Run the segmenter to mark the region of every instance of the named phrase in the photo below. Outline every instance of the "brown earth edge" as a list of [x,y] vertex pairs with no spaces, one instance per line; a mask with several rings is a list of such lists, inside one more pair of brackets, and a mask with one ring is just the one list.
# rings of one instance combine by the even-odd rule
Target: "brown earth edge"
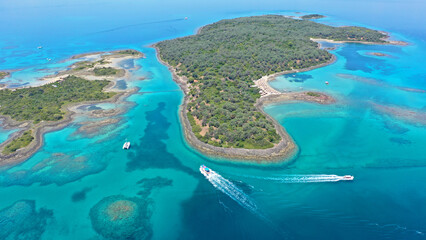
[[[182,76],[178,76],[175,69],[160,58],[159,51],[155,44],[150,46],[155,48],[157,57],[160,62],[167,67],[172,74],[173,79],[181,88],[184,92],[185,96],[179,110],[179,114],[181,121],[185,138],[187,142],[191,144],[196,149],[204,154],[214,157],[221,157],[243,162],[251,162],[268,164],[273,163],[279,163],[288,160],[298,152],[298,148],[293,139],[280,124],[263,110],[264,105],[279,102],[294,102],[303,101],[312,102],[320,104],[330,104],[336,102],[332,97],[322,93],[314,92],[319,96],[313,96],[307,95],[307,92],[291,92],[276,94],[270,94],[262,97],[257,100],[255,105],[258,110],[266,116],[266,118],[272,122],[281,138],[281,141],[271,148],[265,149],[222,148],[210,145],[203,142],[198,139],[193,132],[189,121],[187,115],[188,93],[189,91],[186,77]],[[334,55],[331,60],[326,63],[303,69],[293,70],[281,72],[266,76],[268,81],[280,75],[298,72],[308,71],[317,68],[332,64],[336,59]]]
[[[22,133],[32,128],[34,140],[29,145],[10,154],[5,155],[0,152],[0,167],[19,164],[27,159],[37,152],[40,147],[44,144],[44,134],[62,129],[69,125],[75,118],[78,114],[72,109],[79,106],[91,104],[108,103],[120,103],[129,96],[139,91],[139,88],[134,88],[123,91],[116,91],[112,88],[116,85],[116,81],[111,81],[104,89],[103,91],[111,91],[117,94],[108,99],[96,101],[88,101],[66,105],[62,106],[62,111],[66,112],[63,119],[59,121],[51,122],[52,121],[43,122],[36,126],[32,126],[32,121],[16,121],[7,116],[0,115],[1,125],[3,129],[20,129],[15,132],[4,142],[0,144],[0,149],[8,145],[12,141],[23,134]],[[114,116],[122,112],[120,111],[115,111]],[[102,113],[98,115],[102,118]],[[95,54],[95,53],[86,54],[86,55]],[[58,73],[59,75],[63,73]]]

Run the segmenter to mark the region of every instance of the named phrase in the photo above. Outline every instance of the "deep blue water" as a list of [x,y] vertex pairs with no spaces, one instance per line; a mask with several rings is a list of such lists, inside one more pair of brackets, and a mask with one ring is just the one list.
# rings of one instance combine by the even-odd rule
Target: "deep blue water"
[[[83,116],[63,130],[46,134],[44,146],[33,156],[21,164],[0,169],[0,239],[95,239],[124,237],[162,239],[426,239],[426,186],[426,126],[419,117],[426,116],[426,77],[424,67],[426,52],[426,22],[423,15],[426,9],[426,2],[418,0],[403,1],[241,1],[132,1],[16,1],[2,0],[0,4],[0,69],[20,69],[1,82],[13,86],[36,83],[38,78],[65,68],[73,61],[62,61],[76,54],[105,50],[132,48],[142,51],[147,57],[128,64],[142,67],[134,71],[132,81],[122,82],[121,87],[140,87],[140,92],[129,97],[125,105],[99,104],[88,108],[127,108],[118,123],[104,128],[95,137],[78,133],[79,122],[87,120]],[[275,104],[264,108],[285,127],[300,148],[297,156],[285,163],[271,166],[242,164],[209,158],[194,151],[183,139],[177,111],[184,95],[171,78],[171,74],[156,58],[155,51],[148,45],[162,40],[193,34],[197,28],[220,19],[271,13],[289,15],[301,15],[296,12],[325,14],[329,17],[317,21],[333,25],[360,25],[390,32],[393,38],[410,42],[410,47],[340,44],[332,52],[338,59],[334,64],[308,72],[278,77],[271,85],[278,89],[290,91],[309,90],[325,91],[337,99],[337,103],[329,106],[305,103]],[[227,179],[257,205],[257,211],[249,211],[214,186],[199,173],[199,164],[206,164]],[[315,182],[315,174],[340,175],[349,174],[355,176],[354,182]],[[111,221],[111,211],[122,206],[130,208],[127,219]],[[126,138],[133,142],[130,151],[122,151],[121,146]],[[0,142],[14,131],[0,129]],[[307,178],[312,182],[289,183],[295,179]],[[386,57],[370,56],[371,51],[385,53]]]

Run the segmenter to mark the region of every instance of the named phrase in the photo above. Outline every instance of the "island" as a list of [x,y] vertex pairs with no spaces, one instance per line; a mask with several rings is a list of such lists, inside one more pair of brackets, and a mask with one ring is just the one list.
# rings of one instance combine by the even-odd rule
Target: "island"
[[390,57],[390,55],[384,53],[378,52],[368,52],[367,55],[375,56],[380,57]]
[[[79,56],[71,59],[82,58],[65,70],[52,76],[48,76],[38,81],[32,87],[12,88],[5,86],[0,91],[0,118],[4,129],[16,128],[20,129],[11,135],[11,137],[0,145],[0,165],[15,164],[31,156],[42,145],[44,133],[60,129],[68,125],[72,120],[79,106],[83,104],[92,104],[104,102],[116,102],[133,93],[136,89],[126,90],[120,90],[114,87],[119,79],[129,75],[129,71],[121,67],[119,63],[127,59],[139,58],[143,56],[140,52],[133,50],[119,50],[110,52],[93,53]],[[116,110],[111,114],[109,109],[106,113],[100,113],[98,109],[92,111],[93,115],[108,116],[118,113]],[[115,121],[99,121],[101,126]]]
[[378,31],[361,27],[334,27],[310,21],[293,19],[279,15],[263,15],[265,16],[245,17],[220,21],[203,27],[194,35],[160,42],[153,45],[156,49],[160,60],[169,67],[174,79],[181,87],[185,93],[185,98],[180,110],[180,116],[186,140],[198,150],[208,155],[246,161],[267,162],[280,162],[294,154],[297,146],[281,125],[263,111],[263,105],[267,103],[287,101],[308,101],[323,104],[335,102],[333,98],[322,93],[312,92],[280,92],[269,86],[267,82],[279,75],[310,70],[333,62],[336,58],[327,51],[319,48],[319,44],[311,39],[323,39],[339,41],[378,43],[386,43],[386,34]]
[[316,14],[309,14],[307,15],[306,15],[299,17],[304,20],[316,19],[325,18],[325,16],[324,15]]
[[0,80],[9,76],[10,73],[5,71],[0,71]]

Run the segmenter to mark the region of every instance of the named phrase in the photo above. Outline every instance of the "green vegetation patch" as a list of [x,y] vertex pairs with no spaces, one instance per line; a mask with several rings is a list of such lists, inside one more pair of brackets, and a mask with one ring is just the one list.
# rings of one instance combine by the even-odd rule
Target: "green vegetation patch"
[[18,138],[17,138],[12,141],[3,149],[2,153],[6,155],[14,152],[21,148],[23,148],[27,146],[32,142],[34,138],[32,135],[32,131],[30,130],[23,132],[23,135]]
[[141,53],[135,50],[129,49],[125,50],[122,50],[117,52],[118,54],[131,55],[140,55]]
[[337,40],[357,40],[379,42],[384,35],[376,31],[358,27],[333,27],[310,21],[299,20],[273,15],[248,17],[220,21],[203,27],[199,34],[182,38],[163,41],[157,44],[161,58],[176,69],[179,75],[187,77],[190,84],[189,89],[188,117],[195,135],[202,141],[215,146],[245,148],[270,148],[281,139],[271,122],[260,112],[254,106],[256,101],[260,96],[258,88],[252,87],[254,81],[266,75],[293,69],[300,69],[315,66],[330,60],[333,56],[325,50],[319,49],[317,43],[310,40],[310,38],[325,38]]
[[94,70],[93,71],[96,76],[105,76],[116,75],[119,71],[120,70],[110,67],[104,67],[100,68],[94,68]]
[[318,19],[326,17],[324,15],[316,14],[309,14],[307,15],[301,16],[301,18],[305,20],[312,19]]
[[85,69],[92,68],[95,66],[95,62],[85,61],[81,61],[83,62],[79,62],[75,63],[75,67],[74,70],[79,70],[77,71]]
[[320,93],[310,92],[305,93],[309,96],[318,97],[322,96],[319,94]]
[[7,72],[0,71],[0,79],[2,79],[9,75],[9,73]]
[[16,121],[31,120],[35,123],[42,121],[56,121],[62,119],[65,114],[60,108],[65,104],[108,99],[117,93],[110,92],[102,92],[103,88],[109,84],[109,81],[103,80],[90,81],[85,79],[73,76],[70,76],[61,81],[37,87],[25,88],[13,90],[6,89],[0,91],[0,114],[9,116]]

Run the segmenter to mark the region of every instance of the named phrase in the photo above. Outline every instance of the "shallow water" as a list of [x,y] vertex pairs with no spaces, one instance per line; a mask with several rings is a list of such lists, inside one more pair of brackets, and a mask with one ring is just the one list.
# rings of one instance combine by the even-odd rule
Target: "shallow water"
[[[62,130],[46,134],[44,147],[23,164],[0,170],[0,231],[10,235],[20,233],[28,239],[87,239],[101,237],[100,228],[93,228],[90,211],[105,199],[128,200],[152,213],[140,218],[151,239],[424,239],[426,231],[425,182],[426,176],[426,126],[411,121],[410,116],[397,117],[379,110],[377,106],[421,112],[426,111],[426,93],[410,91],[406,89],[426,89],[426,76],[424,65],[426,30],[422,13],[426,8],[423,1],[396,2],[366,1],[358,7],[359,1],[324,1],[320,4],[313,1],[281,2],[267,0],[260,3],[219,1],[203,3],[190,0],[165,2],[67,1],[1,1],[0,6],[0,69],[24,69],[1,81],[13,84],[34,83],[38,78],[68,66],[63,60],[80,53],[128,48],[141,50],[147,57],[125,65],[138,67],[126,88],[139,87],[140,92],[127,98],[134,104],[123,116],[123,120],[92,138],[76,135],[77,123]],[[225,18],[272,13],[299,15],[296,11],[312,13],[317,12],[331,16],[317,21],[335,25],[355,24],[390,31],[395,38],[409,41],[413,44],[407,47],[342,44],[332,51],[338,58],[334,64],[307,72],[277,78],[271,85],[278,89],[296,91],[302,89],[324,91],[339,100],[337,104],[328,106],[304,103],[270,105],[264,109],[284,126],[301,149],[295,158],[283,164],[268,166],[230,163],[211,159],[196,152],[184,141],[177,111],[184,95],[171,78],[170,72],[156,60],[155,51],[147,46],[158,41],[192,34],[198,27]],[[245,194],[271,222],[266,222],[214,187],[198,171],[200,164],[207,164]],[[355,181],[293,183],[273,180],[291,175],[355,175]],[[133,147],[127,152],[120,148],[127,137]],[[12,131],[0,130],[0,141],[4,141]],[[383,52],[391,57],[369,56],[368,52]],[[33,219],[31,227],[22,228],[24,218]],[[112,104],[98,104],[103,109],[113,108]],[[108,220],[108,215],[95,215],[103,220]],[[135,226],[129,223],[128,230]]]

